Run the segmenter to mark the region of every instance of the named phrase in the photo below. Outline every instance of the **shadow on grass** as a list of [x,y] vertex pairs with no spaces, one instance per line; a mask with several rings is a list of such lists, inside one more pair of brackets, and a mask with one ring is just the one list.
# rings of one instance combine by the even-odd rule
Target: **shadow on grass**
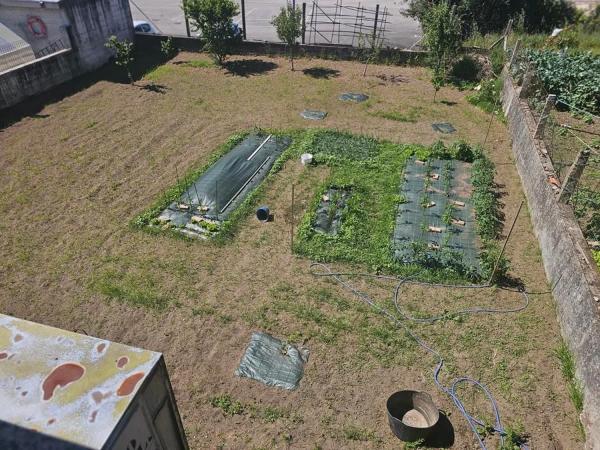
[[339,70],[322,67],[315,67],[302,70],[303,74],[313,78],[320,79],[329,79],[338,77],[340,74]]
[[448,448],[453,446],[455,439],[455,435],[453,426],[444,412],[440,411],[438,421],[431,431],[430,435],[425,440],[423,445],[429,448]]
[[400,75],[395,75],[379,74],[375,76],[381,80],[385,82],[389,82],[393,84],[396,84],[405,83],[409,81],[409,79]]
[[263,74],[275,69],[279,66],[272,62],[254,59],[244,59],[225,62],[223,66],[227,72],[237,76],[248,77]]
[[445,100],[441,100],[440,103],[445,105],[448,106],[454,106],[458,104],[457,102],[449,101]]
[[143,85],[136,85],[141,89],[150,92],[161,94],[165,95],[168,89],[170,89],[166,86],[152,82],[151,83]]
[[[115,65],[114,61],[110,61],[95,71],[76,77],[39,94],[27,98],[16,105],[0,111],[0,133],[9,126],[27,117],[41,119],[49,116],[40,113],[46,106],[55,103],[86,89],[100,81],[107,81],[122,84],[130,84],[124,69]],[[132,71],[134,81],[140,80],[146,73],[169,60],[159,51],[139,51],[135,53]],[[166,89],[163,85],[160,93],[164,93]],[[141,87],[145,90],[152,90],[152,88]]]

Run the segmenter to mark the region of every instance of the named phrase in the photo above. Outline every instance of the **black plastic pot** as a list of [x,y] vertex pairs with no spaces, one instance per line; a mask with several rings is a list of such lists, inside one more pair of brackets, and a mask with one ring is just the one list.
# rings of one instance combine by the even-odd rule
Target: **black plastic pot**
[[387,414],[390,427],[394,434],[401,440],[407,442],[412,442],[427,438],[439,420],[439,410],[433,402],[431,396],[427,393],[409,390],[405,390],[394,393],[387,399]]
[[266,206],[262,206],[257,209],[256,214],[257,219],[262,222],[266,222],[269,221],[270,209]]

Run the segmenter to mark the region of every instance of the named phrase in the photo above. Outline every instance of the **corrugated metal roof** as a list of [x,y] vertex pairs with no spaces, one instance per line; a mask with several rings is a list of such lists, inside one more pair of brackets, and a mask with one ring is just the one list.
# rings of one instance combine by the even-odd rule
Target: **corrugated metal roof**
[[0,420],[43,433],[84,446],[100,448],[108,438],[144,380],[160,359],[161,354],[63,330],[46,326],[0,314],[0,406]]
[[24,40],[6,26],[0,22],[0,48],[8,45],[12,44],[15,46],[12,48],[17,48],[16,44],[28,44]]

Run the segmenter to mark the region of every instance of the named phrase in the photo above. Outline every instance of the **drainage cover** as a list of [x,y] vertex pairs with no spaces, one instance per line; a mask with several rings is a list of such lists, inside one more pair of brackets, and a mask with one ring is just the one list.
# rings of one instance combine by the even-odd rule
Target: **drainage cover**
[[432,127],[435,131],[446,134],[454,133],[456,130],[452,124],[448,123],[434,123],[433,122]]
[[266,333],[256,332],[252,335],[250,343],[236,371],[236,375],[257,380],[269,386],[275,386],[291,390],[297,387],[303,375],[304,364],[307,362],[309,353],[307,349],[300,349]]
[[313,120],[322,120],[326,117],[327,113],[327,112],[315,110],[305,110],[300,113],[300,114],[304,119]]
[[365,94],[359,93],[344,93],[340,95],[339,99],[343,101],[363,102],[369,99],[369,96]]

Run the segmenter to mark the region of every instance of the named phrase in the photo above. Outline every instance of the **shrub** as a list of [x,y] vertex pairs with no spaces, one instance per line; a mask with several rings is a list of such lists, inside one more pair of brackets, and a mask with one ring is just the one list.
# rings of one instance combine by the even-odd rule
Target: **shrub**
[[465,55],[455,63],[452,69],[451,73],[451,77],[457,81],[471,82],[475,82],[481,79],[481,72],[482,68],[480,63],[476,59],[469,55]]
[[498,78],[496,79],[486,80],[481,82],[479,91],[467,96],[467,100],[472,104],[489,113],[496,112],[499,108],[500,103],[499,101],[502,85],[502,80]]
[[133,52],[133,48],[134,44],[125,40],[120,42],[115,35],[110,36],[105,45],[108,48],[115,51],[115,65],[122,67],[126,70],[127,76],[132,85],[134,82],[131,70],[131,65],[134,61]]

